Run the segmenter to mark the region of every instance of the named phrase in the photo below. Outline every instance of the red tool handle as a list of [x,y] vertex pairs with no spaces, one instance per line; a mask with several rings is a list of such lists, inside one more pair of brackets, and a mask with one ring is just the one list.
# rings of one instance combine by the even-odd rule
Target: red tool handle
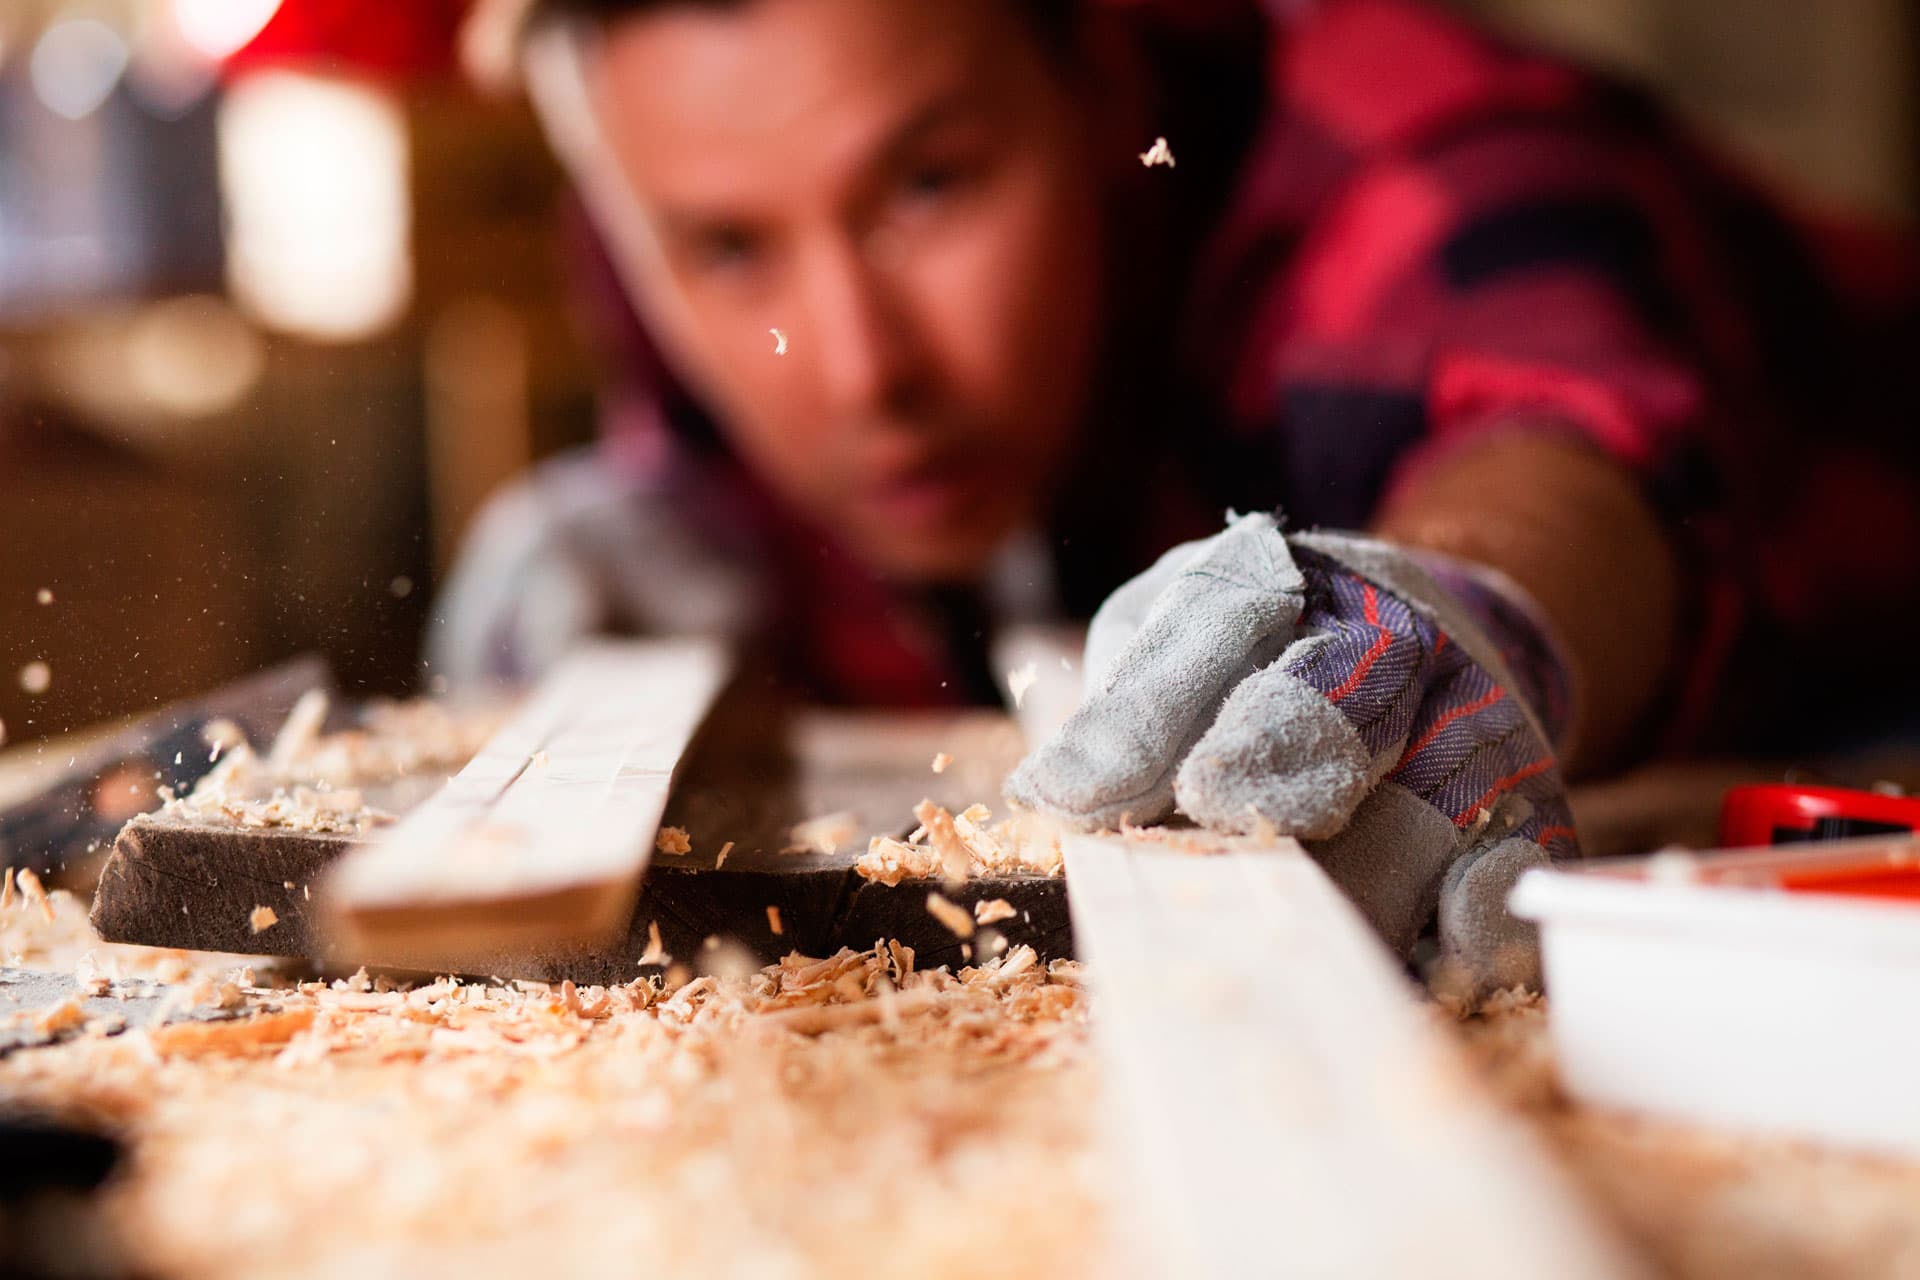
[[[1837,787],[1770,784],[1735,787],[1723,799],[1720,832],[1723,847],[1740,848],[1783,845],[1878,835],[1899,835],[1920,832],[1920,799]],[[1857,861],[1820,859],[1798,868],[1780,868],[1775,879],[1780,888],[1883,898],[1920,899],[1920,868],[1877,852],[1863,856]]]
[[1732,788],[1723,799],[1720,829],[1722,847],[1741,848],[1881,834],[1920,831],[1920,798],[1835,787],[1788,784],[1763,784]]

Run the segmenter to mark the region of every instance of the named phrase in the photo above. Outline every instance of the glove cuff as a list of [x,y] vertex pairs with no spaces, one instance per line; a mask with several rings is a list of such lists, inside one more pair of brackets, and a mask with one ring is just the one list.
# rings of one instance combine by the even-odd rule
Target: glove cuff
[[1573,698],[1569,667],[1544,612],[1524,590],[1506,574],[1485,566],[1424,549],[1409,549],[1404,553],[1459,605],[1498,651],[1516,687],[1512,690],[1534,711],[1549,741],[1558,751],[1567,741],[1573,715]]

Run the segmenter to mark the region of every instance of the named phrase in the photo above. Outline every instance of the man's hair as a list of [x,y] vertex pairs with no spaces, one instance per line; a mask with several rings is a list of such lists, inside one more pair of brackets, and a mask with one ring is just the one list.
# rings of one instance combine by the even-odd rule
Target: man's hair
[[[563,20],[579,20],[602,25],[627,17],[676,7],[718,10],[741,8],[754,0],[529,0],[521,25],[522,36],[531,35],[546,23]],[[1082,0],[1007,0],[1028,23],[1048,53],[1060,59],[1069,59],[1074,50],[1077,19]]]

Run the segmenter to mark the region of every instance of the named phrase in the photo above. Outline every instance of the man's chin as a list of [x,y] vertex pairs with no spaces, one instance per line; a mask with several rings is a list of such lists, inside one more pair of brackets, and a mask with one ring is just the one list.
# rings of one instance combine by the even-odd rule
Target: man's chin
[[897,532],[866,530],[853,542],[857,553],[881,576],[900,582],[926,585],[973,582],[979,580],[1006,539],[1006,532],[998,527],[957,529],[936,534],[901,535]]

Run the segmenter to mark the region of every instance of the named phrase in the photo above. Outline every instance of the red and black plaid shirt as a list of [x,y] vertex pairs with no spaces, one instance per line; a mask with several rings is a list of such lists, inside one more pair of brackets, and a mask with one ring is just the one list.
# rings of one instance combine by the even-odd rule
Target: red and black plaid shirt
[[[1327,0],[1269,19],[1220,3],[1170,19],[1145,0],[1135,6],[1167,68],[1161,116],[1180,167],[1143,171],[1117,213],[1132,302],[1121,310],[1087,470],[1052,520],[1053,585],[1066,613],[1081,615],[1173,541],[1215,531],[1224,507],[1283,507],[1294,523],[1364,528],[1385,494],[1437,454],[1494,429],[1572,432],[1608,453],[1640,480],[1687,563],[1689,609],[1665,732],[1694,737],[1732,671],[1746,663],[1805,662],[1770,705],[1786,716],[1789,687],[1825,704],[1864,661],[1877,631],[1920,599],[1920,491],[1911,443],[1920,397],[1893,377],[1920,352],[1911,281],[1887,256],[1858,273],[1693,146],[1637,96],[1550,58],[1513,50],[1413,0]],[[769,565],[780,650],[798,681],[831,700],[922,705],[981,695],[983,620],[966,601],[890,589],[815,537],[799,537],[654,367],[629,364],[627,416],[673,437],[672,457],[735,497],[702,505]],[[1827,651],[1798,648],[1824,634]]]

